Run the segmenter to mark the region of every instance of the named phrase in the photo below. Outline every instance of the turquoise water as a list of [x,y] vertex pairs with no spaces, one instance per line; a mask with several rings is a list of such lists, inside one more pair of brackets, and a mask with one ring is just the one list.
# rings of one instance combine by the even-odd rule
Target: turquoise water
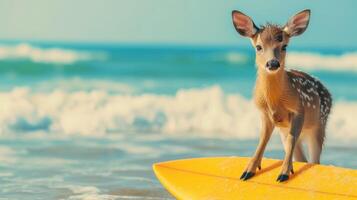
[[[0,47],[0,159],[1,199],[87,199],[173,199],[155,179],[150,166],[156,162],[175,159],[206,156],[251,156],[257,144],[259,125],[259,116],[251,101],[251,92],[254,85],[255,75],[254,59],[252,50],[224,47],[127,46],[118,45],[19,43],[2,43]],[[309,59],[295,55],[302,64],[299,68],[315,75],[329,88],[335,99],[335,103],[327,131],[327,139],[322,157],[322,164],[342,166],[357,169],[357,161],[354,157],[357,147],[353,141],[357,140],[355,117],[357,110],[357,90],[352,89],[357,83],[357,67],[355,50],[317,49],[290,49],[292,55],[297,52],[304,52],[310,55]],[[269,157],[281,159],[284,155],[278,134],[274,134],[265,155]],[[308,67],[317,59],[328,59],[331,66]],[[343,67],[337,70],[330,67],[335,65]]]

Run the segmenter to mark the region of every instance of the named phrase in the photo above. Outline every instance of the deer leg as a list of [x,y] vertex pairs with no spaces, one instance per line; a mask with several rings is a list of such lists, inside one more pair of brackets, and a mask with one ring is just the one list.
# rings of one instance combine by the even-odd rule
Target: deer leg
[[307,160],[303,150],[303,146],[301,140],[298,140],[300,141],[296,141],[298,142],[296,143],[294,152],[293,156],[295,161],[302,162],[307,162]]
[[290,130],[289,133],[286,138],[285,155],[282,166],[281,172],[277,179],[277,181],[282,182],[288,180],[290,172],[294,173],[293,172],[293,168],[292,161],[293,155],[295,148],[296,143],[301,132],[302,126],[303,126],[304,118],[303,114],[298,113],[293,117]]
[[283,128],[285,129],[280,128],[280,133],[281,141],[283,145],[284,149],[285,152],[286,148],[286,144],[287,146],[286,141],[287,143],[286,139],[289,131],[289,129],[287,129]]
[[[298,140],[295,145],[295,147],[293,155],[294,160],[300,162],[307,162],[307,160],[304,153],[303,148],[302,141],[300,140]],[[282,144],[283,142],[284,150],[288,149],[287,148],[287,138],[289,131],[288,129],[279,129],[281,130],[280,133]]]
[[260,170],[261,166],[261,162],[264,152],[266,146],[269,140],[271,135],[274,128],[274,127],[268,116],[264,116],[262,122],[263,120],[263,125],[261,130],[259,143],[253,157],[252,157],[245,170],[239,179],[243,180],[247,180],[252,177],[254,176],[257,166]]
[[313,135],[312,133],[308,139],[308,146],[310,162],[311,163],[319,164],[320,162],[320,157],[322,149],[324,137],[324,133],[323,130],[316,130]]

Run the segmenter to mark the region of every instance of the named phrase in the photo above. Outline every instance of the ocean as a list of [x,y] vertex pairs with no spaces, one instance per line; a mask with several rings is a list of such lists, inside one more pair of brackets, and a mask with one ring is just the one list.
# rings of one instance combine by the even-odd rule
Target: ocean
[[[153,200],[172,199],[156,179],[151,168],[153,163],[168,160],[207,156],[252,156],[258,141],[258,132],[260,128],[259,114],[252,102],[252,94],[256,73],[253,48],[229,47],[146,45],[75,44],[27,42],[1,42],[0,47],[0,134],[0,199],[149,199]],[[330,89],[335,103],[327,126],[327,137],[322,156],[321,164],[338,166],[357,169],[356,151],[357,125],[355,121],[357,110],[357,50],[332,48],[288,48],[288,66],[308,72],[317,77]],[[265,153],[266,157],[282,159],[284,152],[278,134],[274,133]]]

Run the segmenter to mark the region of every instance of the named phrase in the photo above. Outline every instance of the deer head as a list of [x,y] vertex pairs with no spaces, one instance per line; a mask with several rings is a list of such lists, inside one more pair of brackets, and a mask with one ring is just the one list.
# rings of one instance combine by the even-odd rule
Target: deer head
[[239,11],[233,11],[232,14],[233,23],[235,28],[240,35],[250,38],[252,44],[256,50],[256,62],[259,70],[271,74],[277,73],[279,71],[283,71],[285,66],[285,61],[286,51],[289,41],[290,37],[297,36],[303,33],[306,29],[308,27],[310,15],[310,10],[305,10],[298,13],[289,20],[285,26],[281,26],[269,24],[265,26],[257,27],[254,23],[251,18]]

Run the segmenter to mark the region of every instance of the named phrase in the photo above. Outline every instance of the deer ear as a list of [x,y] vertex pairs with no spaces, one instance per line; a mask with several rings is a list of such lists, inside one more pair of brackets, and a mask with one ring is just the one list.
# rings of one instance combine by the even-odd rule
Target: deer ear
[[234,10],[233,12],[232,10],[232,18],[234,26],[238,33],[243,36],[248,37],[252,37],[257,33],[259,29],[258,28],[254,23],[251,18],[242,13],[242,12]]
[[310,10],[306,9],[308,10],[304,10],[298,13],[290,19],[286,25],[285,24],[284,30],[290,37],[293,36],[297,36],[303,33],[307,28],[309,23],[310,15]]

